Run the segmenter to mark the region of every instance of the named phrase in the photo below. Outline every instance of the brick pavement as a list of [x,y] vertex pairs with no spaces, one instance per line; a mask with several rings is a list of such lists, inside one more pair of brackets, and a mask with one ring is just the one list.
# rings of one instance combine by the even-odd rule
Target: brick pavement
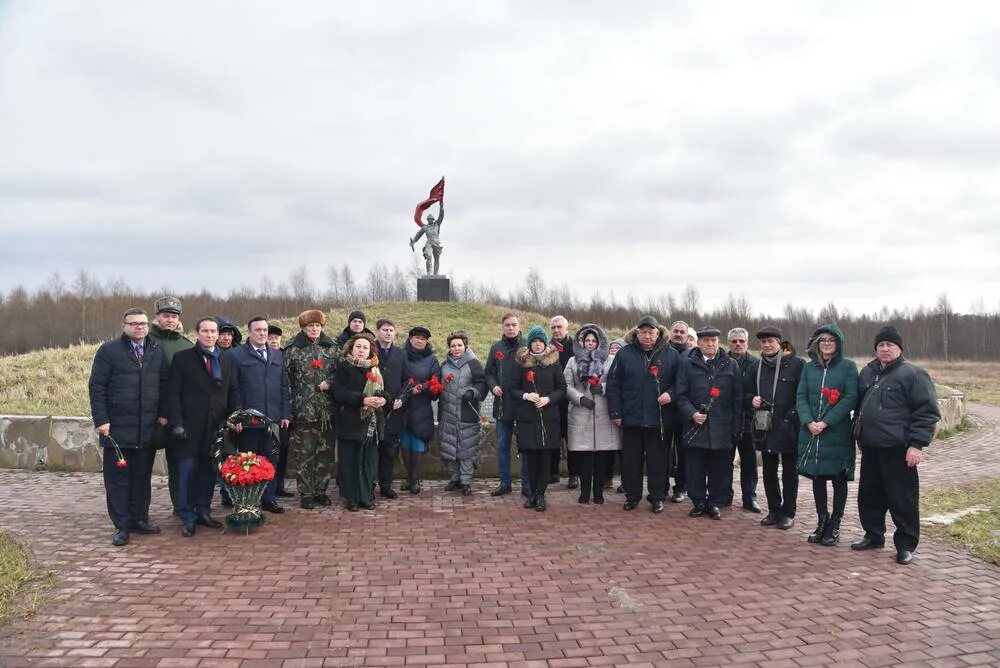
[[[914,666],[1000,665],[1000,571],[966,555],[961,549],[924,540],[911,567],[896,566],[891,550],[858,554],[847,548],[859,529],[852,509],[841,544],[831,549],[806,544],[812,500],[807,484],[801,488],[799,525],[786,532],[758,526],[759,517],[739,510],[725,511],[723,522],[687,518],[688,504],[669,505],[664,515],[621,511],[621,495],[610,494],[608,506],[580,506],[562,485],[544,514],[522,509],[518,497],[490,498],[486,481],[477,481],[472,498],[444,493],[439,484],[419,496],[381,503],[375,512],[348,513],[335,507],[314,511],[292,510],[250,536],[201,529],[193,539],[181,539],[177,520],[167,518],[168,499],[162,480],[155,481],[153,516],[166,530],[158,536],[137,536],[122,550],[111,547],[100,475],[0,471],[0,525],[29,541],[38,562],[59,572],[53,600],[34,620],[17,623],[0,634],[0,665],[67,666],[575,666],[611,665]],[[1000,473],[999,409],[972,407],[983,429],[932,446],[922,470],[926,484],[937,486]]]

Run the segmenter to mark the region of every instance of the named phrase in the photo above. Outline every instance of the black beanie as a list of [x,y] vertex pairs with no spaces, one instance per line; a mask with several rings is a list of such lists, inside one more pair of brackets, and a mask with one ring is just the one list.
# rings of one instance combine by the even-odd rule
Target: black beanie
[[367,319],[364,313],[359,310],[354,310],[356,311],[352,311],[348,317],[348,324],[355,319],[359,319],[363,321],[361,322],[367,323]]
[[885,325],[877,334],[874,341],[874,346],[876,349],[880,342],[886,341],[891,342],[903,349],[903,342],[899,333],[895,327],[891,325]]

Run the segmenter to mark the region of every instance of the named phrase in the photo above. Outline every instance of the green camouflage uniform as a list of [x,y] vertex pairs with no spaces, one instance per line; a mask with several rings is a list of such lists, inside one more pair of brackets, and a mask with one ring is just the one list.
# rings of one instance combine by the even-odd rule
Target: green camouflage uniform
[[[333,444],[333,419],[332,386],[340,351],[325,333],[313,344],[301,331],[285,348],[285,360],[291,393],[293,426],[289,454],[290,465],[296,470],[297,488],[302,499],[325,494],[335,467],[335,452]],[[317,386],[326,380],[332,388],[324,393]]]

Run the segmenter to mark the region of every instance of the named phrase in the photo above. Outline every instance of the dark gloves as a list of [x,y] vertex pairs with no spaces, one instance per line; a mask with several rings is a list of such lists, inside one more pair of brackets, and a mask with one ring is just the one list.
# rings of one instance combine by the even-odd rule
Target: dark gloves
[[591,393],[594,395],[602,395],[604,392],[602,384],[598,383],[590,387]]
[[171,427],[169,434],[171,439],[176,442],[180,442],[187,439],[186,432],[183,426],[179,424]]
[[476,398],[476,391],[472,388],[470,388],[465,391],[463,395],[463,399],[468,402],[473,402]]
[[583,396],[580,400],[580,405],[585,408],[592,410],[594,409],[596,404],[593,399]]

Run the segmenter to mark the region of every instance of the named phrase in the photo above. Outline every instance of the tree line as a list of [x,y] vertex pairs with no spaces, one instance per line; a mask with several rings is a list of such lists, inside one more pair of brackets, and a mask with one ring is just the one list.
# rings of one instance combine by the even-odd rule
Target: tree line
[[[941,294],[933,306],[902,310],[883,307],[878,313],[856,314],[830,303],[817,312],[790,304],[777,316],[755,314],[746,295],[731,295],[716,308],[705,307],[695,286],[686,286],[678,297],[671,292],[645,299],[596,293],[587,298],[576,296],[568,284],[548,285],[536,267],[530,269],[523,282],[504,295],[495,286],[453,277],[454,300],[501,305],[512,310],[564,315],[573,322],[596,322],[611,328],[630,328],[642,314],[652,313],[666,325],[680,319],[695,327],[711,323],[724,331],[740,325],[752,333],[765,324],[779,325],[787,339],[800,349],[817,325],[836,322],[844,332],[850,357],[865,357],[872,353],[872,337],[881,325],[891,321],[901,330],[908,357],[965,360],[1000,360],[1000,339],[989,335],[1000,325],[1000,313],[985,313],[980,305],[975,314],[956,314],[947,295]],[[83,269],[68,282],[55,273],[33,293],[18,285],[0,296],[0,355],[18,354],[33,350],[106,340],[118,331],[123,310],[138,305],[149,310],[157,297],[174,293],[167,285],[156,291],[136,292],[121,277],[102,282]],[[307,267],[299,266],[281,283],[265,277],[258,286],[243,286],[221,296],[208,290],[176,295],[183,300],[187,320],[206,314],[228,317],[241,326],[252,316],[290,317],[308,308],[362,308],[377,303],[414,300],[418,263],[405,270],[377,263],[359,280],[347,264],[328,267],[318,285]]]

